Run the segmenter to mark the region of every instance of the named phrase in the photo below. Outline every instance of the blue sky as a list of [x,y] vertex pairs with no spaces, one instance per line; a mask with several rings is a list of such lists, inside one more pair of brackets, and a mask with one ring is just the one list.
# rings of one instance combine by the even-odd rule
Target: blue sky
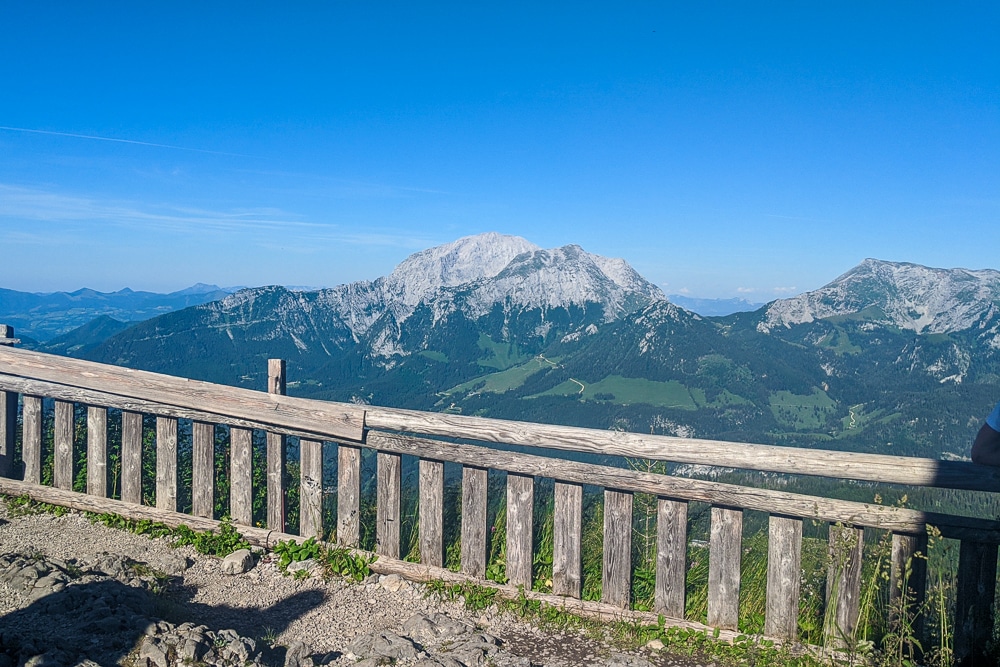
[[299,3],[292,10],[274,3],[4,3],[0,4],[0,203],[0,287],[32,291],[133,288],[169,291],[200,281],[224,285],[330,285],[382,275],[412,251],[490,230],[519,235],[547,248],[576,242],[593,253],[623,257],[668,293],[762,301],[819,287],[868,257],[945,267],[1000,268],[1000,11],[991,3],[571,3]]

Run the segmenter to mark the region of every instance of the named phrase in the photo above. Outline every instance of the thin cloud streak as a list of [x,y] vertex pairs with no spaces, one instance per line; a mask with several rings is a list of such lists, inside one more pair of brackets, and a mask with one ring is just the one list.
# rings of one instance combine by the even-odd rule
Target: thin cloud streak
[[47,130],[6,126],[0,126],[0,130],[5,131],[47,135],[127,144],[209,154],[236,157],[254,158],[258,156],[196,148],[125,139]]
[[0,219],[30,220],[70,226],[98,222],[141,231],[157,231],[188,235],[208,232],[252,234],[257,244],[267,243],[276,246],[284,245],[284,239],[295,239],[289,245],[300,244],[305,241],[345,243],[350,245],[414,248],[428,247],[430,240],[388,233],[353,233],[344,231],[335,223],[320,223],[299,219],[293,214],[273,208],[220,211],[213,211],[196,208],[165,206],[158,210],[143,209],[131,203],[97,201],[92,199],[0,184]]

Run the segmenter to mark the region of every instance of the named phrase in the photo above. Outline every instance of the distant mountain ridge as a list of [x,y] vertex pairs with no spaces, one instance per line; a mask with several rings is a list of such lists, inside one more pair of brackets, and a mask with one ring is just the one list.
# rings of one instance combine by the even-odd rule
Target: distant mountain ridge
[[14,326],[18,335],[44,342],[85,325],[102,315],[124,322],[143,320],[162,314],[219,299],[228,295],[231,290],[200,283],[186,289],[167,294],[137,291],[127,288],[114,292],[101,292],[87,288],[71,292],[31,293],[0,288],[0,321]]

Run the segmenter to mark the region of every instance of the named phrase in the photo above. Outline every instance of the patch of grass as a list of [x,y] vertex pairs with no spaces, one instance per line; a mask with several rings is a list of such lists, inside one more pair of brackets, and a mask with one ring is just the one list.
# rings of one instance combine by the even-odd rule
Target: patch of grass
[[44,513],[52,514],[56,516],[63,516],[69,512],[69,509],[65,507],[36,501],[26,495],[14,497],[8,497],[7,501],[8,513],[11,517],[17,517],[26,516]]
[[836,409],[837,403],[824,392],[818,388],[813,388],[812,393],[808,395],[795,394],[789,391],[776,391],[771,393],[769,400],[772,413],[781,426],[795,430],[802,430],[821,429],[826,423],[827,419]]
[[428,350],[419,351],[418,355],[437,362],[444,363],[448,363],[449,359],[447,355],[441,352]]
[[479,366],[494,368],[498,370],[504,370],[528,361],[530,357],[521,352],[515,343],[510,343],[493,341],[488,335],[481,333],[477,342],[478,347],[486,353],[484,357],[477,361]]
[[519,387],[533,374],[543,369],[552,368],[552,364],[536,357],[522,364],[494,373],[479,377],[456,386],[443,393],[449,395],[474,391],[489,393],[501,393]]
[[212,530],[206,531],[195,531],[183,524],[174,529],[174,546],[192,545],[198,553],[223,557],[241,549],[249,549],[250,545],[232,524],[227,517],[221,521],[218,533]]

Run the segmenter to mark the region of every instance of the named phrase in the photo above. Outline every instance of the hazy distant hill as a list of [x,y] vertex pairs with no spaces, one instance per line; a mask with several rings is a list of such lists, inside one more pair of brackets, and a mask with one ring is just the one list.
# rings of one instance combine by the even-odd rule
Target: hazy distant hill
[[667,297],[669,301],[685,309],[703,316],[724,316],[739,312],[755,311],[762,307],[764,303],[751,302],[741,298],[716,299],[702,298],[695,298],[677,294],[672,294]]
[[311,292],[294,292],[278,287],[251,289],[132,326],[86,352],[87,358],[263,389],[267,357],[287,358],[291,394],[529,420],[785,444],[937,456],[967,454],[970,439],[1000,393],[1000,353],[996,272],[937,269],[869,260],[819,290],[724,317],[703,317],[672,303],[624,262],[591,255],[575,245],[546,251],[516,237],[486,233],[412,255],[387,277]]
[[18,334],[44,342],[87,324],[99,316],[105,316],[124,322],[144,320],[162,314],[226,297],[229,292],[216,286],[199,284],[180,291],[166,294],[130,290],[126,288],[117,292],[105,293],[85,288],[73,292],[31,293],[0,289],[0,322],[14,326]]

